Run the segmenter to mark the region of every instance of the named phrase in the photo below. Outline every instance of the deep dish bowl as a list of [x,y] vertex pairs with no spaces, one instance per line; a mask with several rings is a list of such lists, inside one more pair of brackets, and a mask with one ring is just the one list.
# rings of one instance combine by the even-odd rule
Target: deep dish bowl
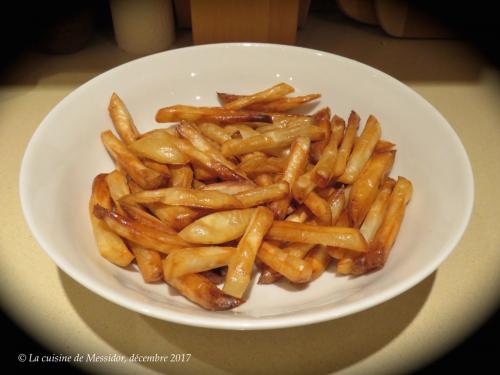
[[[454,249],[466,228],[472,210],[474,190],[471,166],[462,144],[450,125],[428,102],[399,81],[371,67],[330,53],[289,46],[244,43],[208,45],[174,50],[142,58],[115,68],[89,81],[62,100],[46,117],[35,132],[25,152],[20,175],[21,201],[26,220],[38,243],[64,272],[89,289],[107,299],[132,310],[161,319],[195,326],[228,329],[266,329],[304,325],[345,316],[381,303],[409,289],[434,271]],[[382,125],[383,138],[396,142],[398,151],[391,176],[403,175],[413,181],[414,191],[399,235],[387,264],[382,270],[358,278],[340,277],[329,270],[311,284],[299,289],[285,285],[253,285],[247,302],[233,311],[219,312],[206,311],[184,299],[165,284],[146,285],[139,273],[117,267],[104,260],[98,253],[91,230],[87,209],[92,179],[98,173],[112,170],[113,164],[100,142],[99,133],[113,126],[106,111],[111,92],[117,92],[125,101],[140,131],[146,131],[157,127],[154,117],[158,108],[173,104],[218,105],[215,91],[246,93],[268,87],[279,82],[287,82],[294,86],[298,95],[316,92],[323,94],[319,106],[327,105],[345,119],[353,108],[364,120],[373,113]]]

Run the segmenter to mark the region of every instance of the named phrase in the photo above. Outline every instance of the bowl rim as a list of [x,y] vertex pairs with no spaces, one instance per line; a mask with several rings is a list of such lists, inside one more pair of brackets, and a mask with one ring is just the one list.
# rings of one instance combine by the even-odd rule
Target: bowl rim
[[[22,211],[26,222],[37,243],[64,273],[94,293],[122,307],[159,319],[196,327],[233,330],[260,330],[293,327],[323,322],[349,315],[368,309],[391,299],[413,287],[433,273],[452,252],[463,237],[471,218],[475,197],[475,190],[472,166],[466,150],[455,130],[438,110],[412,88],[386,73],[356,60],[329,52],[303,47],[265,43],[219,43],[185,47],[164,51],[132,60],[101,73],[71,91],[53,107],[34,131],[27,145],[22,159],[19,177],[19,192]],[[31,215],[26,182],[29,178],[29,164],[33,147],[38,141],[39,136],[43,129],[51,123],[51,118],[64,107],[64,104],[74,96],[106,75],[110,75],[131,65],[157,58],[161,55],[173,55],[191,50],[202,50],[215,48],[243,48],[295,50],[303,53],[324,56],[359,67],[377,75],[406,91],[445,125],[463,160],[463,172],[468,182],[466,189],[468,193],[463,203],[464,215],[455,234],[441,250],[438,256],[419,271],[402,281],[360,301],[351,302],[333,309],[318,309],[291,316],[277,315],[260,319],[239,317],[236,319],[214,313],[213,317],[200,317],[156,307],[144,307],[107,287],[66,262],[63,256],[52,250],[52,245],[45,240],[44,236],[37,227]]]

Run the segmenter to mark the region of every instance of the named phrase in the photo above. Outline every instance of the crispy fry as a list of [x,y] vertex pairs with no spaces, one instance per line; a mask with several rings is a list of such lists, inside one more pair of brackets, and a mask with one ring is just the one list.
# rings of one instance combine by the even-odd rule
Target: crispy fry
[[119,203],[123,209],[129,217],[141,224],[148,226],[157,230],[167,233],[176,234],[176,231],[167,224],[156,217],[147,212],[143,208],[138,205],[133,205],[127,204],[122,202]]
[[360,119],[359,115],[355,112],[351,110],[348,120],[347,126],[341,145],[340,145],[333,169],[332,177],[336,177],[341,176],[344,172],[350,155],[353,147],[355,138],[359,127]]
[[119,266],[125,267],[134,259],[134,255],[129,250],[126,245],[120,237],[108,227],[104,221],[96,216],[93,211],[95,205],[101,205],[111,210],[112,202],[109,190],[106,181],[106,174],[101,174],[95,177],[92,186],[92,192],[89,204],[89,212],[94,235],[100,254],[109,261]]
[[170,174],[170,170],[166,164],[159,163],[155,161],[148,159],[142,159],[143,164],[148,168],[152,169],[165,176],[165,178],[169,178]]
[[[294,97],[285,97],[277,99],[267,102],[256,103],[246,106],[245,108],[250,110],[264,112],[285,112],[296,108],[303,104],[305,104],[321,97],[321,94],[311,94],[307,95]],[[224,104],[235,101],[241,97],[241,95],[237,95],[222,93],[218,93],[219,100]]]
[[125,144],[129,144],[139,137],[139,133],[129,112],[127,108],[119,96],[115,93],[113,93],[109,103],[108,110],[114,126],[120,137]]
[[228,209],[243,208],[243,203],[233,196],[216,191],[190,189],[186,188],[168,188],[153,190],[138,192],[125,197],[126,202],[133,203],[141,203],[139,204],[160,202],[172,206],[182,206],[199,208],[216,209],[223,210]]
[[164,185],[168,177],[156,171],[146,167],[136,156],[127,149],[128,148],[117,139],[111,131],[104,131],[101,135],[102,142],[108,151],[113,157],[118,165],[137,183],[143,188],[148,189],[153,189]]
[[151,203],[146,205],[154,214],[157,217],[163,222],[170,227],[176,230],[180,230],[190,224],[195,220],[200,217],[206,214],[206,210],[193,208],[182,206],[169,206],[162,203]]
[[312,270],[311,264],[282,250],[278,247],[273,245],[268,242],[263,241],[257,255],[259,259],[274,270],[278,272],[292,282],[297,283],[303,283],[311,280]]
[[241,202],[242,206],[247,208],[256,206],[265,203],[274,201],[280,199],[284,197],[288,194],[289,190],[289,186],[287,182],[283,181],[272,185],[261,187],[257,187],[251,190],[249,190],[235,194],[234,198],[235,197]]
[[[344,188],[341,188],[336,191],[328,197],[327,201],[330,207],[331,213],[331,218],[332,224],[336,224],[338,220],[346,205],[346,198]],[[350,222],[346,224],[341,226],[350,226]]]
[[330,206],[327,201],[322,198],[317,194],[313,191],[314,192],[309,193],[304,201],[304,205],[310,210],[313,215],[317,217],[320,224],[327,225],[331,225],[332,219],[331,210]]
[[286,221],[290,221],[299,223],[303,223],[308,219],[309,215],[308,209],[303,205],[301,205],[298,207],[291,213],[286,217]]
[[160,163],[181,165],[186,164],[190,161],[190,158],[182,152],[176,147],[176,142],[177,138],[164,129],[156,130],[145,134],[140,138],[129,144],[130,150],[137,156],[150,159]]
[[234,125],[228,125],[224,127],[224,131],[231,137],[229,138],[239,138],[243,139],[251,137],[257,135],[259,135],[259,132],[258,132],[249,126],[244,124],[236,124]]
[[[282,180],[288,183],[291,188],[297,179],[304,171],[308,161],[310,145],[310,139],[305,137],[298,137],[292,145],[286,168],[285,168]],[[282,199],[271,203],[269,207],[274,213],[276,219],[283,220],[287,213],[290,203],[292,197],[290,192],[287,196]]]
[[204,136],[210,139],[220,145],[227,141],[231,139],[231,135],[226,132],[223,128],[213,123],[204,122],[197,125],[199,129]]
[[250,95],[246,96],[242,96],[235,100],[224,104],[224,108],[235,110],[244,108],[250,105],[255,103],[259,103],[273,100],[278,99],[290,93],[294,92],[294,88],[289,85],[285,83],[280,83],[270,88],[260,92]]
[[221,124],[231,124],[243,122],[255,122],[272,123],[272,116],[268,114],[239,110],[230,110],[225,108],[215,107],[197,107],[182,105],[173,105],[175,106],[166,107],[159,110],[156,115],[156,121],[161,123],[182,121],[207,122],[215,122]]
[[330,121],[331,113],[330,108],[327,107],[320,110],[313,116],[314,120],[314,124],[323,129],[325,136],[323,139],[313,143],[311,146],[311,152],[310,150],[311,159],[316,163],[320,158],[326,145],[329,143],[331,135],[331,125]]
[[308,253],[303,260],[311,266],[312,272],[310,279],[307,281],[311,281],[317,279],[326,269],[330,263],[331,259],[326,246],[321,246],[316,246],[311,250]]
[[256,186],[253,182],[249,181],[223,181],[225,182],[214,183],[203,186],[200,190],[217,191],[227,194],[234,195],[246,191],[250,190],[255,188]]
[[380,139],[377,143],[375,147],[374,152],[383,152],[392,151],[394,150],[395,144],[386,140],[384,140]]
[[227,265],[231,257],[235,252],[237,248],[231,247],[209,246],[211,247],[205,247],[185,248],[179,251],[175,251],[168,255],[164,264],[165,277],[168,279],[177,278],[187,274],[199,273],[223,266]]
[[129,246],[135,256],[137,264],[139,268],[141,274],[145,282],[152,283],[161,280],[163,277],[162,259],[159,252],[141,247],[129,241]]
[[169,183],[169,186],[172,187],[191,188],[193,180],[193,172],[192,168],[188,165],[174,165],[170,167],[171,175]]
[[[232,309],[244,303],[244,300],[226,294],[218,288],[205,277],[199,274],[188,274],[179,278],[165,279],[166,282],[180,292],[180,293],[191,301],[208,310],[217,311]],[[163,262],[164,267],[168,256]]]
[[251,177],[262,174],[282,173],[286,163],[285,159],[273,157],[267,157],[266,155],[254,158],[248,158],[239,164],[238,169]]
[[339,182],[352,184],[356,180],[366,163],[369,159],[381,135],[381,128],[379,122],[374,116],[370,115],[368,119],[361,135],[356,142],[353,149],[346,166],[344,173],[337,179]]
[[[121,172],[117,170],[112,171],[114,172],[109,173],[106,177],[106,182],[112,199],[119,214],[124,215],[125,213],[119,203],[119,199],[124,196],[130,194],[130,190],[128,185],[126,176]],[[105,207],[104,205],[101,206]]]
[[190,247],[189,243],[181,239],[178,235],[162,231],[156,229],[138,222],[134,220],[120,215],[97,204],[93,207],[93,212],[96,217],[103,220],[108,226],[112,230],[117,234],[122,237],[139,245],[149,249],[153,249],[167,254],[173,250],[184,247]]
[[217,212],[207,215],[197,220],[184,228],[178,235],[183,239],[189,242],[203,244],[216,244],[225,243],[240,238],[245,231],[255,210],[256,209],[243,209],[239,210],[233,210]]
[[290,145],[299,136],[308,137],[312,140],[319,140],[324,138],[324,130],[316,126],[294,126],[281,129],[275,130],[242,140],[234,139],[225,142],[221,147],[222,154],[226,156],[239,155],[256,151],[262,151]]
[[312,169],[307,172],[303,174],[297,179],[292,187],[292,193],[294,198],[300,203],[304,202],[307,197],[314,189],[316,185],[313,179],[313,171]]
[[388,174],[393,166],[395,155],[395,150],[386,152],[373,154],[351,188],[348,205],[349,214],[355,227],[359,227],[362,223],[376,197],[382,182]]
[[229,294],[236,297],[241,298],[245,292],[250,281],[253,266],[256,255],[259,249],[264,236],[273,222],[273,215],[271,211],[264,207],[260,206],[254,212],[243,236],[240,240],[236,251],[231,258],[228,265],[228,271],[225,284],[223,289],[225,293]]
[[275,221],[269,230],[266,236],[266,240],[273,240],[293,242],[317,244],[328,246],[336,246],[345,248],[356,251],[363,252],[367,252],[367,244],[360,232],[356,228],[341,227],[317,226],[309,224],[304,224],[287,221]]
[[266,173],[256,176],[255,181],[255,183],[259,186],[263,187],[271,185],[274,183],[273,177],[269,174]]

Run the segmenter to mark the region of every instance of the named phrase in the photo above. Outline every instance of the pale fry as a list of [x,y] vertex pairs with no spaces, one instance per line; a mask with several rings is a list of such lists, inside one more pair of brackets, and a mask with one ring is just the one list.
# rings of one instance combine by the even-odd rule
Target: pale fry
[[373,154],[351,188],[348,205],[349,214],[355,227],[359,227],[362,223],[366,215],[377,195],[381,184],[392,168],[395,157],[395,150],[386,152]]
[[289,192],[289,186],[287,182],[283,181],[272,185],[260,187],[257,187],[251,190],[244,191],[234,195],[234,197],[238,199],[244,208],[252,207],[281,199],[286,196]]
[[205,247],[185,248],[181,250],[172,252],[166,259],[164,263],[164,267],[165,277],[168,279],[177,278],[187,274],[199,273],[223,266],[227,265],[231,257],[235,252],[237,248],[231,247],[209,246],[211,247]]
[[116,138],[111,131],[106,131],[101,134],[102,142],[108,151],[113,157],[118,165],[138,184],[145,189],[154,189],[164,185],[168,177],[156,171],[146,167],[139,158],[129,151],[127,147]]
[[94,235],[98,249],[101,255],[109,261],[119,266],[125,267],[134,259],[134,255],[129,250],[119,235],[110,229],[102,219],[95,216],[93,211],[95,205],[100,205],[110,210],[112,206],[112,201],[106,181],[106,174],[101,174],[95,177],[92,186],[92,192],[89,204],[89,213]]
[[173,206],[184,206],[197,208],[216,209],[222,210],[227,209],[243,208],[243,203],[233,196],[216,191],[190,189],[186,188],[179,188],[174,187],[154,190],[144,191],[132,194],[121,199],[126,199],[126,202],[143,204],[159,202]]
[[289,85],[285,83],[280,83],[270,88],[251,95],[246,96],[242,96],[235,100],[224,104],[224,108],[229,109],[235,110],[244,108],[252,104],[257,103],[269,101],[273,100],[278,99],[290,93],[294,92],[294,88]]
[[291,242],[308,243],[329,246],[336,246],[345,248],[356,251],[363,252],[367,252],[367,245],[365,240],[358,229],[347,227],[341,227],[319,226],[308,224],[304,224],[287,221],[275,221],[266,235],[266,239]]
[[[244,300],[226,294],[218,288],[204,276],[197,274],[188,274],[179,278],[165,279],[167,283],[177,290],[184,296],[191,301],[208,310],[217,311],[232,309],[242,304]],[[165,266],[166,259],[164,259],[163,263]]]
[[332,174],[333,177],[337,177],[343,174],[345,170],[348,160],[352,150],[359,126],[360,120],[359,116],[356,112],[352,111],[349,116],[346,130],[341,144],[339,148]]
[[212,213],[197,220],[184,228],[179,234],[180,237],[189,242],[203,244],[218,244],[228,242],[240,238],[245,231],[255,210],[256,209],[243,209],[241,210],[232,210]]
[[273,215],[271,211],[264,207],[260,206],[255,210],[243,236],[240,240],[236,251],[231,258],[228,265],[228,270],[223,290],[226,293],[236,297],[241,298],[245,292],[250,281],[255,258],[265,234],[269,229],[273,222]]
[[292,255],[269,243],[269,242],[263,241],[257,255],[261,261],[274,270],[278,272],[292,282],[297,283],[302,283],[307,282],[311,279],[312,273],[312,268],[310,263]]
[[357,140],[347,163],[344,173],[337,179],[339,182],[351,184],[356,180],[366,163],[369,159],[381,135],[381,128],[377,119],[371,114],[368,119],[361,135]]
[[129,112],[127,108],[119,96],[115,93],[113,93],[109,103],[108,110],[114,126],[120,137],[125,144],[129,144],[139,137],[139,133]]
[[239,110],[230,110],[225,108],[215,107],[197,107],[182,105],[173,105],[175,106],[166,107],[159,110],[156,115],[156,121],[161,123],[182,121],[207,122],[215,122],[221,124],[231,124],[245,122],[255,122],[272,123],[272,117],[270,114]]

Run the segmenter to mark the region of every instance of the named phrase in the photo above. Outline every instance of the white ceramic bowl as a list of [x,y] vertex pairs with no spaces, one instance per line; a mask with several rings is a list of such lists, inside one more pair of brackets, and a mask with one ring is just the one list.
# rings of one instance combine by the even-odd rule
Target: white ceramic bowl
[[[473,179],[470,163],[461,142],[447,121],[425,100],[402,83],[379,71],[357,62],[325,52],[287,46],[245,43],[209,45],[174,50],[142,58],[115,68],[89,81],[62,100],[47,116],[35,132],[25,153],[20,176],[21,201],[26,220],[39,244],[62,270],[86,287],[105,298],[130,309],[157,318],[195,326],[229,329],[263,329],[303,325],[341,317],[373,306],[404,292],[433,272],[455,247],[467,226],[473,203]],[[98,173],[112,170],[113,164],[100,142],[99,133],[112,127],[106,106],[114,90],[123,98],[141,131],[156,128],[154,117],[158,108],[172,104],[217,105],[216,91],[246,93],[267,87],[282,81],[292,84],[298,94],[318,92],[322,94],[320,105],[328,105],[345,119],[354,108],[364,120],[372,113],[382,122],[383,138],[396,142],[398,151],[392,176],[404,175],[414,183],[414,193],[398,238],[384,269],[359,278],[340,277],[328,271],[317,280],[301,290],[281,285],[253,285],[247,302],[231,312],[208,312],[191,303],[164,284],[145,285],[139,273],[117,267],[99,257],[86,210],[93,177]]]

